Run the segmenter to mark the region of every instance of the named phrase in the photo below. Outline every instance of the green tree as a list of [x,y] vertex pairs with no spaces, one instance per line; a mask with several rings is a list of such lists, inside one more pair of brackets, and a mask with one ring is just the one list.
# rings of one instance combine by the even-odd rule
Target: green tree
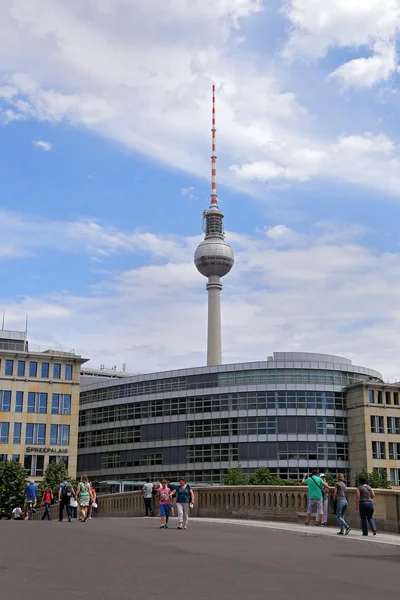
[[229,467],[227,473],[224,478],[224,485],[231,486],[239,486],[248,485],[249,481],[249,478],[243,475],[241,465],[234,468]]
[[24,469],[18,461],[8,461],[4,462],[0,462],[0,513],[2,514],[11,512],[15,508],[18,503],[23,504],[24,500],[24,491],[27,484],[26,474]]
[[375,469],[371,472],[367,472],[364,468],[362,472],[356,475],[356,488],[359,484],[360,477],[364,477],[366,480],[366,482],[370,487],[375,488],[391,489],[391,483],[388,479],[386,469]]
[[[53,462],[49,463],[45,471],[44,476],[42,481],[39,485],[38,491],[39,499],[41,499],[43,492],[50,487],[51,487],[55,499],[58,499],[58,493],[60,484],[68,474],[64,461],[60,461],[58,464]],[[77,484],[77,481],[71,478],[67,478],[75,488]]]
[[335,486],[336,480],[337,482],[337,477],[332,473],[328,471],[325,474],[327,484],[331,487]]
[[278,483],[275,485],[286,486],[300,486],[301,484],[301,482],[297,480],[289,479],[277,479]]
[[250,478],[249,483],[251,485],[279,485],[279,480],[276,476],[272,475],[269,469],[265,467],[259,467],[253,474]]

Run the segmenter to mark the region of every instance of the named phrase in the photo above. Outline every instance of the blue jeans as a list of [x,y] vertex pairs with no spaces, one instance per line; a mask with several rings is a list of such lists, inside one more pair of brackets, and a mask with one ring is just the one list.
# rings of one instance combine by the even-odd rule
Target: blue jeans
[[44,512],[42,517],[41,520],[45,520],[46,516],[48,520],[51,520],[50,505],[51,507],[50,503],[46,503],[44,504],[45,510],[45,512]]
[[374,510],[374,503],[371,501],[361,501],[359,504],[359,511],[361,520],[362,528],[362,532],[364,536],[368,536],[368,532],[367,521],[368,521],[372,531],[376,531],[376,526],[373,518]]
[[340,528],[342,532],[347,528],[349,527],[347,523],[344,519],[344,516],[348,506],[347,500],[339,499],[337,499],[337,504],[336,513],[337,519],[340,525]]

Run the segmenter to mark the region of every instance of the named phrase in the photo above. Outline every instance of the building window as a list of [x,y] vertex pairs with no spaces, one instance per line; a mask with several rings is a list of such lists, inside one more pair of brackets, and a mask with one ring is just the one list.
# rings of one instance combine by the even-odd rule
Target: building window
[[400,434],[400,417],[387,417],[387,423],[388,433],[391,434]]
[[44,470],[44,456],[26,455],[24,457],[24,468],[28,476],[33,476],[31,477],[39,476],[37,477],[43,476]]
[[73,370],[73,366],[70,364],[66,364],[65,367],[65,379],[68,380],[72,380]]
[[0,422],[0,443],[3,444],[8,444],[9,434],[9,423],[7,422]]
[[16,394],[16,399],[15,412],[23,412],[23,392],[21,391],[17,391]]
[[375,403],[375,391],[373,390],[369,390],[369,402],[371,403]]
[[385,403],[388,405],[392,404],[391,403],[391,392],[387,391],[385,393]]
[[36,424],[26,423],[26,435],[25,444],[38,444],[43,445],[45,444],[46,430],[46,424],[34,423]]
[[50,445],[60,445],[67,446],[69,445],[70,429],[70,425],[58,425],[52,424],[50,431]]
[[7,460],[7,454],[0,454],[0,462],[6,462]]
[[71,394],[52,394],[52,414],[64,414],[68,415],[71,414]]
[[19,462],[20,460],[20,455],[18,454],[13,454],[12,457],[12,461],[15,462]]
[[32,377],[36,377],[37,375],[37,362],[33,362],[31,361],[29,365],[29,376]]
[[386,455],[385,450],[385,443],[383,442],[373,441],[372,443],[372,447],[373,459],[385,459]]
[[400,486],[400,469],[390,469],[390,476],[391,484],[394,486]]
[[372,416],[370,417],[371,423],[371,432],[374,433],[384,433],[384,418],[381,416]]
[[398,392],[394,392],[393,395],[394,401],[394,405],[399,405],[399,394]]
[[43,362],[41,365],[41,377],[44,378],[48,378],[49,376],[50,364],[48,363]]
[[5,375],[13,375],[14,363],[14,361],[10,359],[6,359],[5,364]]
[[53,378],[56,379],[60,379],[61,377],[61,364],[59,363],[54,363],[53,368]]
[[400,460],[400,443],[394,442],[389,442],[389,459],[394,460]]
[[377,391],[377,403],[379,404],[383,404],[383,396],[382,391],[378,390],[380,391]]
[[10,412],[11,408],[11,391],[5,390],[0,390],[0,411],[6,412]]
[[25,375],[25,361],[18,360],[17,371],[17,375],[20,377],[24,377]]
[[13,443],[16,444],[20,444],[21,442],[21,437],[22,423],[16,422],[15,421],[14,426]]
[[47,411],[47,393],[42,393],[28,392],[28,402],[27,413],[38,413],[45,414]]
[[32,455],[25,455],[24,458],[24,468],[28,476],[31,475],[32,463]]

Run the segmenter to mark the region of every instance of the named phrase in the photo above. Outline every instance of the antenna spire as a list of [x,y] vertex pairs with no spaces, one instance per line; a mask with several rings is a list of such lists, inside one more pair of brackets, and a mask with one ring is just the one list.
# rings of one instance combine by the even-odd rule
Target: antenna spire
[[217,159],[216,152],[216,122],[215,99],[215,86],[213,83],[212,88],[212,126],[211,130],[212,134],[212,150],[211,163],[212,185],[211,200],[211,204],[210,208],[216,210],[218,209],[217,197],[216,180],[216,163]]

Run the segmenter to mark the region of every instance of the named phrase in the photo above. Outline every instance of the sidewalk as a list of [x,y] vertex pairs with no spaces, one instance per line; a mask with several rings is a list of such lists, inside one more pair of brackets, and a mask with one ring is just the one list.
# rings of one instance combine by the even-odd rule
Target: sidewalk
[[210,523],[262,528],[279,531],[283,531],[295,533],[307,536],[311,536],[341,540],[341,542],[358,542],[390,547],[400,548],[400,535],[389,533],[378,533],[374,537],[370,531],[368,537],[362,536],[360,529],[352,529],[347,536],[337,536],[338,529],[333,527],[320,528],[311,523],[307,528],[307,526],[300,524],[282,522],[232,519],[195,518],[191,517],[191,523]]

